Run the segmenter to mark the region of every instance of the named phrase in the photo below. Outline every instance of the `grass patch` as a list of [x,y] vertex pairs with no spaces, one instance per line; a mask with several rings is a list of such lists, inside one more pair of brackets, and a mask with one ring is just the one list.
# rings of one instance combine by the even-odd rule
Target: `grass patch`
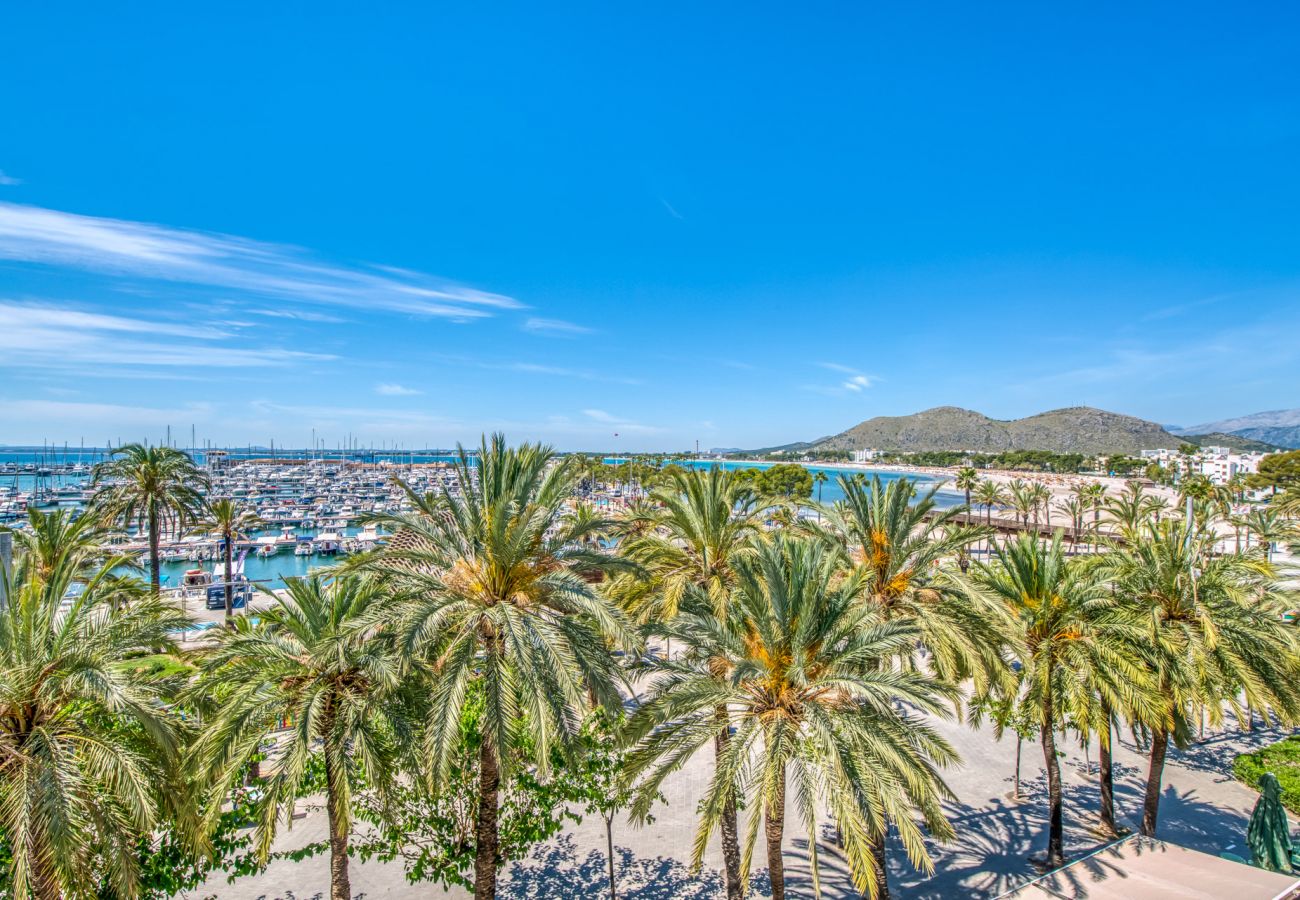
[[194,667],[184,660],[169,654],[152,654],[129,659],[122,663],[123,667],[136,674],[148,678],[166,678],[176,676],[189,676],[195,671]]
[[1233,764],[1233,771],[1236,778],[1257,790],[1260,777],[1267,772],[1273,772],[1278,779],[1282,790],[1281,798],[1284,806],[1293,813],[1300,815],[1300,735],[1294,735],[1255,751],[1238,755]]

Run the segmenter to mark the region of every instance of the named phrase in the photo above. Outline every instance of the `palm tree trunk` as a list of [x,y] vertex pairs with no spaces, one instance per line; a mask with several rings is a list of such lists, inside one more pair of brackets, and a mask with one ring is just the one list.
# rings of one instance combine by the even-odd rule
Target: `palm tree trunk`
[[[724,872],[727,896],[728,900],[742,900],[745,890],[740,879],[740,852],[737,809],[734,796],[730,796],[724,807],[720,823],[721,839],[724,861]],[[715,738],[715,771],[720,767],[730,741],[729,724],[729,714],[725,705],[715,709],[715,715],[721,725]]]
[[476,847],[474,900],[495,900],[496,894],[498,839],[498,815],[500,776],[498,758],[490,741],[484,736],[480,750],[479,804],[476,825]]
[[1064,865],[1063,840],[1063,802],[1060,769],[1055,747],[1053,699],[1049,688],[1044,699],[1043,721],[1041,725],[1041,740],[1048,777],[1049,807],[1049,843],[1046,863],[1048,868],[1055,869]]
[[233,609],[232,558],[233,553],[232,542],[233,535],[228,531],[224,536],[225,540],[224,555],[224,577],[225,585],[224,589],[225,601],[225,624],[228,628],[233,626]]
[[769,873],[772,890],[772,900],[785,900],[785,888],[782,850],[785,809],[785,775],[783,770],[778,776],[775,793],[765,811],[765,832]]
[[160,594],[160,556],[159,519],[157,505],[157,501],[150,499],[148,509],[149,545],[150,555],[151,591],[154,598],[158,598]]
[[1101,707],[1106,733],[1100,743],[1099,752],[1100,816],[1100,829],[1107,836],[1116,836],[1118,832],[1115,822],[1114,811],[1114,791],[1111,747],[1112,727],[1112,714],[1108,703],[1102,701]]
[[352,900],[349,872],[348,849],[348,833],[344,825],[343,817],[337,813],[338,802],[334,785],[341,773],[336,772],[332,759],[333,754],[325,752],[325,771],[327,790],[327,802],[330,854],[331,886],[331,900]]
[[1150,837],[1155,837],[1162,782],[1162,776],[1168,742],[1168,734],[1162,729],[1152,734],[1149,771],[1144,800],[1141,834]]
[[872,854],[872,863],[876,876],[876,892],[873,900],[889,900],[890,894],[888,875],[886,834],[882,833],[879,837],[873,840],[871,848]]

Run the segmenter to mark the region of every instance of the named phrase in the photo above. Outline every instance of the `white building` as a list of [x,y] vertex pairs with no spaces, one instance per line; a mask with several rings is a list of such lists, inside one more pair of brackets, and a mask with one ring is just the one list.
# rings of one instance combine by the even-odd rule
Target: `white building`
[[882,455],[881,451],[874,449],[853,450],[853,462],[858,463],[865,463],[873,461],[877,459]]
[[1189,457],[1175,450],[1163,448],[1155,450],[1145,450],[1141,452],[1142,458],[1157,462],[1164,467],[1184,472],[1189,460],[1192,473],[1206,476],[1213,484],[1225,484],[1236,476],[1258,472],[1259,462],[1268,454],[1256,452],[1241,452],[1220,446],[1205,446]]

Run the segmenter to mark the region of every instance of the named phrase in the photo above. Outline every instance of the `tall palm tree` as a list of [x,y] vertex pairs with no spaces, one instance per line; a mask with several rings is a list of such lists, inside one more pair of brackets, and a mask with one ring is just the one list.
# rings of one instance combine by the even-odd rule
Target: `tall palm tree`
[[1030,516],[1034,511],[1036,503],[1036,498],[1030,484],[1022,479],[1016,477],[1007,486],[1008,505],[1017,515],[1023,526],[1028,526]]
[[[669,483],[660,487],[652,497],[661,507],[653,528],[628,541],[625,553],[641,570],[636,576],[618,579],[614,591],[637,620],[655,625],[672,621],[683,609],[725,623],[730,610],[740,561],[756,551],[752,538],[761,533],[764,508],[749,482],[719,468],[672,471]],[[744,894],[737,811],[734,802],[724,806],[719,822],[724,859],[724,875],[729,899],[736,900]],[[728,751],[729,731],[720,727],[715,734],[715,759],[719,764]],[[714,676],[722,679],[728,673],[725,657],[714,660]],[[713,712],[720,723],[730,721],[727,706],[719,705]],[[664,636],[671,642],[671,631]]]
[[1105,496],[1108,489],[1106,483],[1095,481],[1086,484],[1079,489],[1078,493],[1080,497],[1093,512],[1092,530],[1094,535],[1094,547],[1095,547],[1100,528],[1100,512],[1105,500]]
[[1221,720],[1224,702],[1238,710],[1237,695],[1244,696],[1246,710],[1271,711],[1290,724],[1300,719],[1300,646],[1280,616],[1285,606],[1272,565],[1259,557],[1211,554],[1213,536],[1202,532],[1188,533],[1183,523],[1169,520],[1150,527],[1140,538],[1106,555],[1103,572],[1111,579],[1119,595],[1145,617],[1146,662],[1162,702],[1145,723],[1152,737],[1141,833],[1155,836],[1164,762],[1170,738],[1179,743],[1187,738],[1193,709],[1207,708],[1212,725]]
[[[749,816],[741,876],[747,879],[760,822],[763,826],[773,900],[786,897],[782,845],[789,778],[809,845],[815,889],[819,889],[816,804],[829,808],[839,826],[855,887],[875,897],[888,891],[873,851],[891,824],[896,826],[914,864],[928,871],[932,868],[917,813],[931,835],[943,840],[953,834],[939,806],[950,794],[937,769],[956,761],[955,752],[920,715],[901,710],[898,701],[924,713],[941,714],[954,698],[955,688],[932,676],[897,666],[898,659],[910,654],[918,633],[911,622],[883,622],[875,608],[860,603],[859,575],[844,578],[837,555],[822,541],[779,536],[740,562],[732,612],[724,622],[713,616],[685,612],[666,626],[690,649],[678,659],[658,661],[648,697],[629,722],[629,736],[637,741],[628,758],[628,778],[642,778],[632,814],[644,816],[664,779],[708,740],[731,726],[713,713],[719,705],[734,709],[735,731],[702,803],[693,856],[696,867],[725,808],[740,794],[748,797]],[[711,661],[721,656],[732,662],[727,678],[717,678]]]
[[[148,840],[166,809],[168,790],[178,779],[182,723],[163,701],[170,688],[164,681],[136,679],[126,660],[171,645],[169,634],[190,622],[146,592],[138,580],[115,577],[113,570],[128,560],[112,555],[95,567],[87,567],[82,532],[61,546],[21,543],[11,578],[1,573],[8,602],[0,611],[0,826],[11,857],[8,874],[12,896],[52,900],[66,895],[85,897],[107,888],[121,896],[135,896],[139,890],[138,847]],[[82,591],[66,602],[79,583]]]
[[283,737],[279,766],[263,783],[257,822],[257,852],[265,860],[281,819],[290,820],[297,797],[311,773],[314,743],[321,742],[330,852],[331,900],[352,900],[347,851],[351,826],[351,798],[362,770],[369,783],[381,789],[393,779],[394,737],[408,734],[410,704],[401,692],[402,659],[388,635],[375,633],[389,594],[375,580],[360,576],[316,574],[306,578],[290,578],[270,609],[259,612],[257,623],[242,617],[230,630],[222,632],[203,664],[199,685],[200,697],[212,700],[212,708],[192,753],[198,769],[209,773],[207,827],[215,827],[222,800],[236,784],[258,747],[287,720],[293,723]]
[[1087,510],[1086,501],[1078,492],[1065,499],[1057,501],[1056,510],[1069,518],[1073,532],[1073,543],[1077,544],[1083,531],[1083,520]]
[[1049,529],[1051,525],[1050,514],[1050,506],[1052,495],[1048,487],[1040,482],[1036,482],[1030,485],[1029,490],[1033,513],[1034,523],[1037,527],[1039,520],[1039,511],[1044,512],[1046,525]]
[[243,507],[230,498],[219,498],[209,502],[201,519],[197,523],[196,528],[203,533],[215,533],[220,536],[223,546],[225,606],[225,623],[228,627],[232,624],[234,615],[233,598],[234,594],[233,575],[233,549],[235,540],[246,540],[251,532],[263,526],[262,520],[252,511]]
[[616,556],[586,546],[586,535],[610,524],[591,518],[575,519],[565,509],[576,479],[571,459],[557,460],[549,446],[526,444],[511,449],[500,434],[482,442],[476,471],[463,447],[454,466],[457,489],[421,496],[409,491],[413,512],[383,517],[394,536],[385,549],[365,564],[387,578],[396,595],[406,598],[392,627],[404,655],[430,663],[429,710],[424,747],[434,786],[444,783],[452,763],[467,689],[472,678],[481,681],[485,699],[479,759],[475,896],[478,900],[495,897],[498,866],[498,827],[500,774],[531,759],[545,768],[556,745],[572,739],[592,702],[611,709],[621,707],[611,646],[635,647],[638,639],[621,611],[593,582],[630,567]]
[[964,491],[965,499],[965,505],[969,511],[971,507],[972,492],[980,483],[979,475],[976,469],[970,466],[964,466],[957,473],[954,482],[957,488]]
[[817,489],[818,519],[820,522],[822,513],[821,505],[822,503],[822,486],[830,479],[824,470],[819,469],[813,472],[812,477]]
[[[1059,531],[1047,545],[1026,533],[995,547],[996,564],[980,567],[979,582],[1003,602],[1012,620],[1012,634],[1021,662],[1026,702],[1038,710],[1037,721],[1048,778],[1049,810],[1049,839],[1045,865],[1052,869],[1064,865],[1062,784],[1054,732],[1066,720],[1096,729],[1095,693],[1099,688],[1109,693],[1114,706],[1130,701],[1124,681],[1138,677],[1141,671],[1130,655],[1131,643],[1113,640],[1107,633],[1106,623],[1116,603],[1100,581],[1090,575],[1083,558],[1070,560],[1064,552]],[[1079,677],[1083,673],[1093,673],[1093,677]]]
[[1005,507],[1009,501],[1007,493],[1003,487],[991,479],[984,479],[974,488],[973,497],[979,505],[985,509],[985,521],[986,527],[992,534],[992,526],[991,521],[993,507]]
[[913,502],[913,484],[904,478],[885,484],[875,475],[867,486],[841,478],[845,499],[833,507],[824,534],[839,546],[843,561],[859,573],[865,601],[885,620],[912,621],[938,675],[953,684],[973,675],[981,691],[989,679],[1006,675],[999,652],[1003,627],[999,610],[955,571],[952,562],[982,533],[980,529],[958,527],[954,522],[961,508],[937,509],[934,499],[938,488],[932,488]]
[[189,455],[169,446],[151,447],[136,443],[122,446],[113,451],[112,457],[96,466],[91,484],[99,489],[94,502],[95,509],[106,518],[142,527],[148,531],[151,587],[155,596],[159,595],[161,582],[159,545],[162,531],[177,533],[200,515],[203,504],[203,494],[210,486],[209,480]]

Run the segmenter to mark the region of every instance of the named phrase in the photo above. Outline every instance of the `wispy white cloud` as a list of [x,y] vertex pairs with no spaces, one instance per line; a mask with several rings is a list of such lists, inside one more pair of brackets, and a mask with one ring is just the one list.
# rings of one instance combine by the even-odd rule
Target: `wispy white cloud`
[[586,417],[611,429],[617,434],[634,434],[641,435],[662,433],[666,430],[660,427],[636,422],[610,413],[601,409],[590,408],[581,410]]
[[820,362],[818,366],[833,372],[849,376],[833,386],[821,385],[803,385],[804,390],[829,396],[841,396],[858,394],[868,388],[872,387],[876,379],[850,366],[834,362]]
[[54,266],[64,266],[143,279],[186,283],[310,305],[333,305],[437,317],[465,321],[523,307],[516,299],[410,271],[364,265],[347,265],[316,260],[298,248],[228,235],[200,232],[147,223],[88,216],[20,204],[0,203],[0,258]]
[[269,309],[251,309],[244,311],[250,314],[267,317],[317,323],[341,323],[347,320],[340,317],[326,313],[304,310],[283,309],[279,310]]
[[16,186],[24,183],[21,179],[8,175],[2,170],[0,170],[0,186]]
[[660,197],[660,202],[667,211],[673,218],[684,221],[684,217],[664,198]]
[[[181,324],[97,313],[66,306],[0,301],[0,367],[17,368],[74,369],[94,365],[153,368],[172,367],[231,367],[282,366],[302,362],[332,359],[332,356],[270,347],[256,347],[223,343],[233,335],[211,326]],[[116,367],[106,374],[122,375]]]
[[423,391],[395,383],[381,383],[375,386],[375,393],[384,396],[413,396],[422,394]]
[[529,317],[522,326],[527,331],[542,335],[564,337],[574,337],[593,333],[594,329],[574,323],[562,320],[534,317]]

